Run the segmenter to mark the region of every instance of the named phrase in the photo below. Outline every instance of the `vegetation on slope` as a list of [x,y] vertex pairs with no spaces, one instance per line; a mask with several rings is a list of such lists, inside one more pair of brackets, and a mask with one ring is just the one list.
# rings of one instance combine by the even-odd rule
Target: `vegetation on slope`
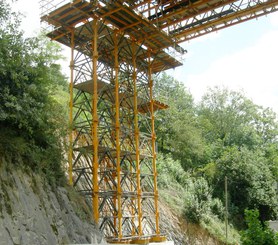
[[235,234],[229,234],[230,243],[235,243],[239,238],[231,227],[238,229],[246,228],[244,220],[244,209],[258,209],[261,222],[277,218],[277,195],[275,191],[275,182],[278,176],[278,124],[276,114],[269,108],[264,108],[255,104],[241,92],[216,87],[209,89],[202,99],[200,103],[195,103],[191,95],[181,83],[164,74],[156,82],[156,94],[158,98],[165,99],[171,108],[158,112],[157,129],[158,146],[161,153],[158,160],[160,195],[189,220],[199,224],[207,229],[221,240],[225,242],[224,211],[224,185],[225,175],[228,179],[228,202],[230,229]]
[[242,245],[251,245],[255,244],[268,245],[274,245],[278,244],[278,232],[275,236],[275,233],[270,229],[266,223],[261,223],[258,218],[259,218],[259,212],[256,208],[255,210],[245,210],[246,221],[248,228],[249,229],[247,229],[241,233],[242,237]]
[[[158,158],[159,184],[161,196],[176,210],[188,220],[203,227],[224,242],[224,177],[228,176],[229,204],[229,243],[236,243],[240,239],[233,227],[239,229],[246,228],[244,221],[244,209],[257,209],[261,221],[277,218],[277,198],[273,184],[278,176],[278,128],[277,117],[271,109],[261,107],[255,104],[242,93],[221,88],[210,88],[197,105],[191,95],[184,86],[167,75],[164,74],[155,81],[155,96],[169,105],[170,109],[157,112],[156,130],[160,154]],[[5,2],[1,0],[0,8],[0,154],[13,159],[14,164],[19,155],[28,163],[26,167],[45,175],[51,183],[61,183],[64,179],[63,168],[63,141],[67,117],[64,100],[61,95],[65,94],[67,85],[65,79],[56,63],[60,57],[60,47],[40,37],[25,40],[22,32],[17,30],[19,18]]]
[[64,110],[63,106],[59,104],[55,98],[55,94],[57,90],[65,90],[66,84],[65,79],[60,70],[60,66],[55,63],[60,57],[60,47],[47,41],[41,37],[29,39],[25,39],[22,32],[18,30],[20,18],[17,14],[12,12],[9,5],[5,1],[1,1],[0,4],[0,116],[0,154],[9,157],[13,157],[16,163],[17,156],[23,157],[24,162],[34,171],[43,172],[53,183],[63,179],[62,160],[62,142],[64,119]]

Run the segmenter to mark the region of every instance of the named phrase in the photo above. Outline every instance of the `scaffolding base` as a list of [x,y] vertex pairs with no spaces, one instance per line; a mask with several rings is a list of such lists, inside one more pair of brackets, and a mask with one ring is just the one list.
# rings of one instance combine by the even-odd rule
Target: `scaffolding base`
[[150,240],[151,244],[153,242],[157,242],[161,243],[162,242],[166,242],[167,238],[164,236],[154,236],[156,237],[152,237]]
[[111,244],[115,245],[119,244],[123,245],[121,244],[130,244],[131,242],[131,240],[122,240],[120,241],[107,241],[107,244]]
[[148,239],[138,239],[134,240],[130,243],[133,244],[149,244],[150,242],[150,240]]
[[[141,245],[141,244],[156,245],[174,245],[174,242],[172,241],[158,241],[159,239],[155,240],[157,241],[152,241],[148,239],[140,239],[136,240],[133,240],[130,242],[126,244]],[[121,242],[116,242],[111,244],[115,245],[120,245],[124,243]],[[93,244],[96,245],[106,245],[104,244]],[[109,242],[108,244],[110,244]],[[146,243],[143,243],[144,242]]]

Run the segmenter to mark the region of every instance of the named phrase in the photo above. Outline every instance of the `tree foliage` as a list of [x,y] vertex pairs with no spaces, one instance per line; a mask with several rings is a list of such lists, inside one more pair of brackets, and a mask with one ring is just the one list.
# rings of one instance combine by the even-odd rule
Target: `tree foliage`
[[230,147],[223,153],[222,157],[217,160],[215,177],[214,180],[214,189],[215,196],[222,197],[224,196],[224,192],[223,188],[225,175],[228,179],[229,197],[232,203],[237,208],[233,212],[233,216],[243,215],[245,207],[252,208],[257,208],[260,212],[260,216],[262,220],[274,219],[277,213],[276,204],[276,195],[274,187],[275,179],[268,166],[266,159],[261,151],[251,151],[246,148],[241,148],[240,152],[236,147]]
[[195,112],[196,111],[192,95],[187,91],[183,85],[171,77],[164,74],[156,80],[155,83],[156,98],[165,102],[169,107],[168,109],[157,112],[156,119],[156,130],[159,149],[164,153],[170,153],[175,159],[179,159],[182,165],[185,169],[191,167],[195,164],[202,161],[201,160],[204,156],[205,151],[201,133],[198,127],[197,118]]
[[[278,143],[277,132],[278,126],[276,114],[269,108],[264,108],[255,104],[252,100],[248,99],[243,92],[229,90],[225,88],[216,87],[208,89],[199,104],[194,103],[192,96],[180,83],[167,75],[163,75],[156,82],[157,98],[166,98],[169,109],[158,112],[157,134],[160,151],[169,153],[174,159],[178,160],[185,171],[189,171],[191,177],[197,177],[201,175],[206,181],[211,192],[210,200],[217,199],[224,201],[224,178],[228,177],[229,202],[230,218],[233,218],[233,222],[240,227],[243,223],[243,215],[246,208],[257,208],[260,213],[260,219],[265,220],[277,217],[276,194],[274,188],[274,184],[277,179],[278,159]],[[205,188],[197,187],[191,190],[192,195],[186,196],[187,216],[191,213],[194,220],[198,220],[203,211],[211,209],[202,204],[211,202],[201,200],[198,193]],[[202,183],[195,180],[196,186]]]
[[278,243],[278,234],[274,235],[276,234],[271,230],[270,229],[266,223],[264,224],[261,223],[258,218],[259,218],[259,212],[257,209],[251,210],[253,209],[249,210],[245,210],[245,218],[247,225],[248,228],[244,231],[242,232],[241,237],[242,245],[252,245],[256,244],[265,245],[277,245]]
[[[229,179],[229,190],[233,216],[236,217],[240,216],[239,220],[242,220],[243,214],[245,208],[258,208],[260,212],[260,218],[264,220],[277,217],[276,198],[276,194],[274,189],[275,177],[277,169],[278,144],[277,137],[277,121],[275,113],[270,108],[264,108],[255,104],[242,93],[222,88],[217,87],[209,90],[202,99],[198,113],[204,137],[210,150],[209,161],[214,168],[214,176],[211,177],[214,188],[214,195],[220,198],[224,196],[223,193],[224,179],[227,175]],[[207,167],[206,171],[211,170]]]
[[[19,18],[13,20],[12,16],[18,16],[11,12],[10,6],[1,0],[0,9],[0,103],[1,149],[6,155],[10,150],[14,149],[13,155],[20,155],[24,157],[31,167],[34,169],[40,170],[49,175],[62,176],[61,163],[62,158],[61,145],[61,125],[64,125],[63,114],[64,110],[55,98],[55,91],[58,89],[64,89],[66,85],[65,79],[60,70],[60,66],[55,63],[60,56],[60,47],[40,37],[29,39],[23,37],[23,33],[17,29]],[[18,147],[15,150],[12,144],[14,144]]]
[[269,108],[264,108],[255,104],[241,92],[233,91],[223,88],[216,87],[214,88],[210,88],[203,97],[198,112],[203,130],[204,136],[209,143],[216,141],[221,142],[221,147],[232,146],[237,145],[239,148],[244,146],[250,149],[255,149],[259,146],[265,145],[270,143],[277,142],[276,136],[278,131],[276,116],[274,112]]

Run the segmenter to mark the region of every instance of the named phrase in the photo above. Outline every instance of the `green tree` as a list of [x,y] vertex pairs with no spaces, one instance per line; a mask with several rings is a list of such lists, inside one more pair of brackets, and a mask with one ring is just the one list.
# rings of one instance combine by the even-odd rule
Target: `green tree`
[[262,225],[258,218],[259,216],[259,212],[257,209],[253,210],[247,210],[249,209],[245,210],[245,218],[247,225],[247,229],[241,233],[241,237],[242,245],[256,245],[254,244],[263,245],[277,245],[278,243],[278,235],[276,234],[271,230],[270,229],[267,224]]
[[202,135],[200,130],[198,127],[198,123],[195,111],[196,111],[192,95],[187,91],[183,85],[176,80],[164,73],[155,80],[155,98],[164,102],[170,107],[165,110],[158,111],[156,115],[156,126],[157,140],[159,148],[163,153],[171,153],[174,158],[180,160],[185,169],[191,168],[198,165],[202,160],[204,156],[204,143],[202,139]]
[[207,215],[211,213],[210,205],[212,201],[212,190],[205,179],[201,177],[201,178],[191,179],[193,180],[185,199],[185,203],[184,214],[186,218],[190,221],[194,223],[199,223],[205,215]]
[[[25,39],[22,32],[17,28],[21,19],[11,11],[10,7],[5,1],[1,1],[0,6],[0,111],[0,125],[1,129],[0,136],[0,150],[5,153],[16,156],[20,154],[33,169],[41,171],[50,176],[54,176],[58,177],[63,175],[61,167],[62,153],[61,137],[62,133],[64,109],[57,101],[55,95],[57,89],[64,89],[66,85],[65,77],[61,73],[60,66],[55,63],[60,56],[60,48],[55,44],[48,41],[41,37],[29,39]],[[16,16],[15,21],[11,16]]]
[[[221,151],[223,147],[236,145],[239,147],[245,146],[251,149],[255,147],[261,143],[261,139],[258,134],[254,126],[255,120],[259,121],[258,108],[252,101],[245,97],[243,93],[229,90],[225,88],[214,87],[216,88],[210,88],[207,93],[203,97],[198,111],[205,139],[214,147],[214,151],[217,150]],[[215,156],[218,157],[219,153]]]
[[225,176],[229,177],[228,178],[229,200],[236,209],[232,210],[232,216],[237,217],[241,221],[245,208],[257,208],[260,212],[260,216],[261,220],[267,220],[276,217],[277,213],[276,200],[276,195],[274,187],[275,179],[267,164],[267,160],[262,152],[258,150],[256,151],[252,151],[244,147],[239,151],[237,147],[228,148],[223,154],[221,158],[216,161],[216,170],[214,182],[214,194],[220,198],[224,198],[224,193],[223,189]]
[[215,197],[223,198],[224,177],[227,176],[230,182],[230,196],[233,213],[235,217],[239,216],[239,220],[242,220],[243,213],[245,208],[259,208],[262,221],[275,216],[277,212],[275,205],[275,192],[273,188],[273,184],[277,175],[278,144],[277,137],[277,121],[275,113],[271,109],[258,106],[246,97],[243,93],[229,90],[224,88],[215,87],[208,90],[208,91],[202,99],[198,112],[200,123],[205,140],[206,140],[209,158],[209,164],[204,167],[201,171],[210,181],[213,185]]

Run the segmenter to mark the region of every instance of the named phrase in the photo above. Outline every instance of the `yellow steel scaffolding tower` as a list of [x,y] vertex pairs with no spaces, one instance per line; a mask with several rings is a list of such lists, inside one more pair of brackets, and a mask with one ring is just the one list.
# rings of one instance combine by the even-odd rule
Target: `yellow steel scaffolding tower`
[[179,43],[231,25],[269,13],[277,10],[278,0],[243,0],[238,1],[230,0],[138,0],[134,1],[110,0],[41,0],[42,20],[50,27],[47,36],[71,48],[70,77],[70,121],[69,182],[88,198],[92,204],[93,218],[105,235],[109,242],[120,242],[147,243],[151,241],[161,241],[165,239],[159,230],[159,220],[156,157],[156,137],[154,123],[154,112],[168,107],[153,98],[153,75],[170,68],[174,68],[182,64],[172,52],[182,54],[186,52],[177,44]]
[[181,65],[182,64],[163,49],[172,46],[172,41],[165,33],[160,31],[128,6],[115,2],[111,4],[101,5],[87,1],[76,0],[54,8],[41,18],[56,28],[48,33],[49,37],[71,48],[70,77],[70,123],[71,127],[69,159],[69,182],[91,200],[94,219],[104,233],[109,242],[129,242],[146,243],[150,241],[161,241],[165,240],[159,229],[159,218],[156,161],[156,139],[154,123],[154,114],[156,110],[163,109],[168,106],[153,99],[153,82],[152,74]]

